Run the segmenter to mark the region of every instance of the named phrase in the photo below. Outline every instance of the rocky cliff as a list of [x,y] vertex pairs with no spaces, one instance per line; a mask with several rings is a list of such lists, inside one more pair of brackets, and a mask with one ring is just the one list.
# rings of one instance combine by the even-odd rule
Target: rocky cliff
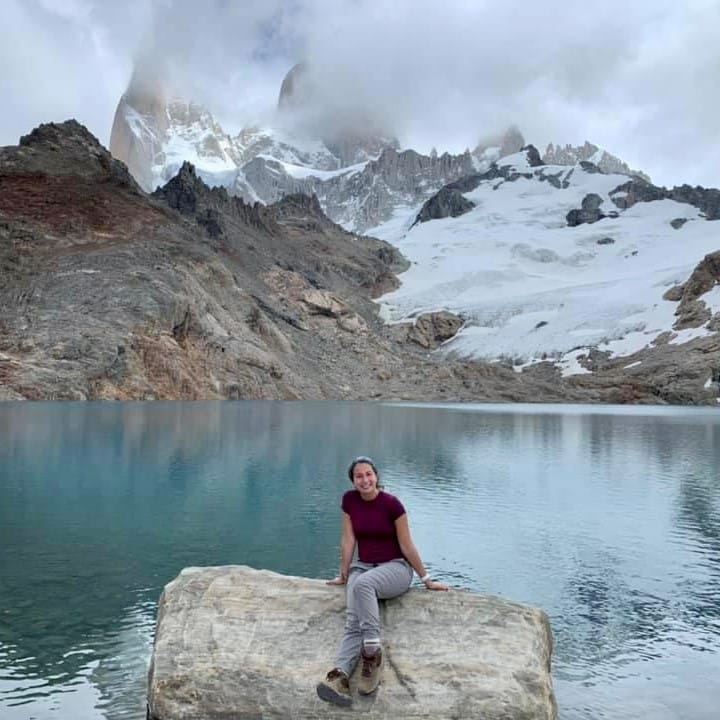
[[380,689],[370,697],[355,696],[352,710],[330,706],[316,698],[314,687],[330,668],[344,622],[344,588],[328,587],[323,581],[294,577],[238,566],[186,569],[165,588],[159,603],[157,628],[148,686],[148,717],[152,720],[219,720],[223,718],[344,718],[354,710],[370,718],[484,718],[488,720],[555,720],[557,713],[551,677],[552,636],[547,616],[541,611],[502,599],[455,589],[443,594],[416,589],[383,605],[385,671]]
[[152,189],[155,179],[153,175],[153,167],[162,149],[169,124],[166,109],[168,100],[164,89],[158,80],[145,77],[143,73],[135,71],[126,91],[120,99],[114,116],[110,138],[110,148],[114,157],[122,159],[132,175],[144,190]]

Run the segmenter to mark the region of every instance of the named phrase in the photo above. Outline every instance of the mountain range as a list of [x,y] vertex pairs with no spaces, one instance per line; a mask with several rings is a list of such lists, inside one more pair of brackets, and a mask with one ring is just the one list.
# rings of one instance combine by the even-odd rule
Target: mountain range
[[205,107],[166,96],[159,85],[135,75],[116,108],[109,153],[75,121],[41,126],[14,146],[0,149],[0,300],[8,310],[0,325],[0,398],[184,397],[355,398],[601,402],[716,403],[720,386],[720,256],[715,220],[720,219],[720,191],[696,187],[661,188],[598,146],[549,145],[542,156],[514,126],[457,155],[402,150],[394,134],[370,116],[329,123],[315,105],[311,72],[302,65],[292,69],[282,84],[274,126],[246,128],[231,137]]

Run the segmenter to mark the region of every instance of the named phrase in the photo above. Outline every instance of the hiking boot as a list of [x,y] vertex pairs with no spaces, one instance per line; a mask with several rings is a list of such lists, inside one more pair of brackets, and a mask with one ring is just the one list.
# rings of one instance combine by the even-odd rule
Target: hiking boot
[[363,651],[361,655],[362,668],[358,684],[358,691],[360,694],[367,695],[376,691],[379,685],[381,677],[382,653],[382,649],[377,649],[373,654],[369,655]]
[[323,700],[339,706],[347,707],[351,705],[352,701],[350,693],[349,680],[346,674],[336,667],[327,674],[324,680],[317,684],[316,689],[318,696]]

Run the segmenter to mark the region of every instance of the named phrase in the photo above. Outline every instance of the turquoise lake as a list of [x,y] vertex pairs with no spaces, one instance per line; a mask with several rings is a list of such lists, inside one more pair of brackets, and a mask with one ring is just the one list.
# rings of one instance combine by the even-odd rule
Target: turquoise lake
[[158,597],[163,587],[185,566],[243,564],[296,575],[331,577],[337,568],[340,526],[339,498],[349,486],[345,471],[350,458],[365,453],[376,459],[386,490],[399,496],[407,508],[414,540],[432,574],[454,586],[490,593],[543,608],[551,618],[555,641],[553,675],[561,720],[718,720],[720,703],[720,409],[561,406],[434,405],[310,402],[228,402],[220,403],[0,403],[0,719],[7,720],[145,718],[145,687]]

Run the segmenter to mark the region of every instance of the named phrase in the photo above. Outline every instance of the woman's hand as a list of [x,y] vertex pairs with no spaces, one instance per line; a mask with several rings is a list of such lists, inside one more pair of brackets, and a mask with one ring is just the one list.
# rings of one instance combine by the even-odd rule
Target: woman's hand
[[448,591],[449,587],[443,583],[437,581],[429,580],[425,583],[425,587],[429,590],[440,591]]
[[326,584],[329,585],[338,586],[346,584],[347,580],[346,574],[342,573],[331,580],[326,581]]

